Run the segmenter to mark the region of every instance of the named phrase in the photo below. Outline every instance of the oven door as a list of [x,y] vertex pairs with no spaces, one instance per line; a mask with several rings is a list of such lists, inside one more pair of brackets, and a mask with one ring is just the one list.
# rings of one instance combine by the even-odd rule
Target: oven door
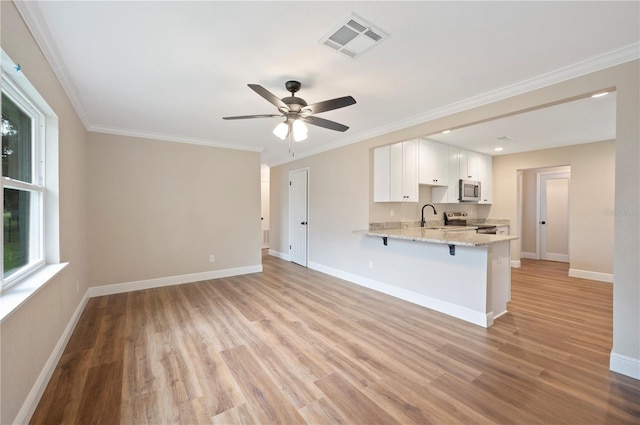
[[461,178],[459,186],[459,201],[466,202],[478,202],[481,196],[481,183],[477,181],[463,180]]
[[493,235],[497,234],[497,226],[485,225],[487,226],[478,226],[477,230],[475,231],[479,234],[493,234]]

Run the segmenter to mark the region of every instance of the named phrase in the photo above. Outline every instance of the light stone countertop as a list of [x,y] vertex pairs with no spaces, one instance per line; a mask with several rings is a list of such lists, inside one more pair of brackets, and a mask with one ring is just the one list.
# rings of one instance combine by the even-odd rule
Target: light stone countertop
[[392,239],[396,239],[461,246],[484,246],[518,239],[518,236],[505,235],[477,234],[475,231],[476,227],[472,226],[458,227],[449,225],[447,229],[423,227],[416,227],[389,229],[369,230],[357,232],[367,235]]

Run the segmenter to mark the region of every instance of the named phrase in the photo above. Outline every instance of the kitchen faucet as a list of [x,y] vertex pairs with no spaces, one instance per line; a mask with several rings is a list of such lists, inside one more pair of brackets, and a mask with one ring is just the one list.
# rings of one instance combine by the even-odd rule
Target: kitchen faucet
[[432,204],[426,204],[422,207],[421,218],[421,227],[425,227],[424,208],[428,206],[430,206],[433,210],[434,215],[437,215],[437,212],[435,208]]

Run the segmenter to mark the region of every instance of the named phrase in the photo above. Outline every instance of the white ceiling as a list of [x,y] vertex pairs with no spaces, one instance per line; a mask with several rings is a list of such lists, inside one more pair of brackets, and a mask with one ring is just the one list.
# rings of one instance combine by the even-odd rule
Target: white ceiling
[[[310,125],[308,140],[295,144],[297,158],[357,141],[638,58],[639,54],[639,2],[402,2],[398,1],[314,2],[229,1],[65,2],[18,2],[20,10],[89,130],[261,151],[263,162],[274,164],[289,160],[287,146],[270,132],[281,119],[270,118],[238,121],[222,121],[223,116],[277,113],[276,108],[247,87],[247,83],[258,83],[279,97],[287,96],[283,83],[293,78],[304,84],[298,95],[311,103],[347,95],[354,96],[358,104],[318,115],[350,126],[345,134]],[[322,46],[317,42],[354,12],[391,36],[354,60]],[[575,143],[573,130],[561,133],[554,124],[527,126],[525,119],[516,125],[526,131],[500,130],[528,149],[557,144]],[[616,112],[591,113],[587,135],[606,133]],[[582,111],[616,104],[609,99],[598,102],[583,101]],[[546,119],[578,113],[567,105],[548,115]],[[490,141],[465,147],[494,154]],[[528,134],[534,130],[549,129],[566,137],[553,139],[542,133]]]
[[[609,140],[615,140],[616,131],[616,93],[612,92],[602,97],[581,99],[485,122],[451,130],[447,133],[428,135],[427,138],[433,140],[491,155],[501,155],[585,143]],[[495,150],[502,147],[501,151]]]

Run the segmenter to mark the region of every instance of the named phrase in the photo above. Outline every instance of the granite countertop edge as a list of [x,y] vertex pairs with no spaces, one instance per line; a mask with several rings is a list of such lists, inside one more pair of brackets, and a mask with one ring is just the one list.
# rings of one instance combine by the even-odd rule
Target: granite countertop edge
[[479,234],[472,232],[473,226],[468,226],[465,228],[458,228],[455,230],[447,230],[417,227],[394,229],[364,230],[354,231],[357,233],[369,236],[382,237],[393,239],[442,244],[473,247],[476,246],[485,246],[518,239],[518,236],[506,235],[501,235]]
[[[377,222],[369,223],[369,229],[377,231],[378,230],[405,229],[420,227],[420,220],[416,221],[403,221]],[[467,219],[467,225],[470,227],[482,225],[510,226],[510,220],[506,219]],[[444,222],[441,220],[426,220],[425,225],[428,227],[440,227],[444,226]]]

